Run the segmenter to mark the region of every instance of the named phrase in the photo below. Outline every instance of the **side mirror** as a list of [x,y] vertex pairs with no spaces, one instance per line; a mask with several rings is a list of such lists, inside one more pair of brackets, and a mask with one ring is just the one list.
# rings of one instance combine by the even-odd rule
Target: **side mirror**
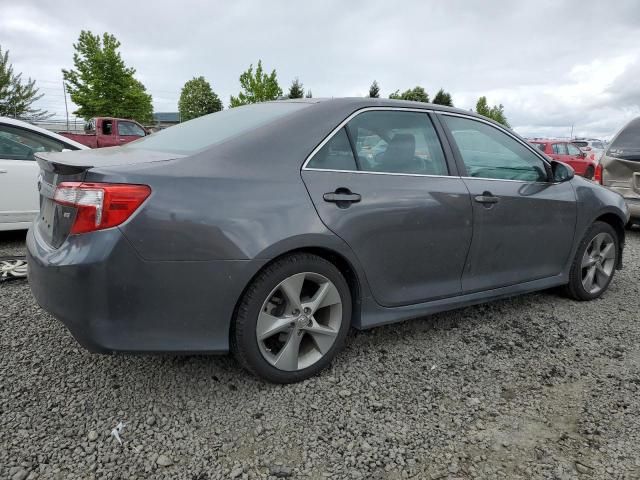
[[587,152],[581,151],[579,155],[582,158],[586,158],[587,154],[585,153]]
[[571,180],[575,175],[574,169],[570,166],[564,163],[554,160],[551,162],[553,182],[565,182]]

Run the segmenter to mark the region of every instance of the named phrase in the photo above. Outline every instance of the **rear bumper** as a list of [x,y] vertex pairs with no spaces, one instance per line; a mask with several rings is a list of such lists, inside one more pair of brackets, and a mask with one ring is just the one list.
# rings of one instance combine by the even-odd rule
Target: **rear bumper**
[[36,228],[31,228],[27,236],[28,276],[31,289],[38,303],[66,326],[78,342],[90,351],[106,353],[119,351],[134,352],[223,353],[228,351],[229,328],[236,302],[246,284],[264,261],[145,261],[140,258],[117,228],[76,236],[70,236],[59,249],[52,249],[39,235]]
[[625,201],[629,209],[631,219],[636,221],[640,221],[640,199],[635,199],[625,198]]

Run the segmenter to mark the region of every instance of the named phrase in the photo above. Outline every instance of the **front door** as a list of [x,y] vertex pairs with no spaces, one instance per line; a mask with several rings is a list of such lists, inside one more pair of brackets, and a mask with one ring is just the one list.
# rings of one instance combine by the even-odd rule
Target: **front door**
[[303,169],[302,176],[318,212],[325,225],[344,240],[354,251],[364,269],[375,300],[385,306],[407,305],[459,294],[461,290],[461,277],[471,238],[472,229],[471,206],[467,189],[461,177],[450,175],[441,144],[429,116],[421,112],[387,110],[365,111],[355,117],[318,150]]
[[138,139],[145,136],[145,132],[137,123],[129,121],[118,120],[118,140],[120,144],[124,144]]
[[525,144],[490,124],[472,118],[440,114],[442,121],[448,128],[455,145],[460,169],[466,169],[465,182],[469,190],[473,206],[473,239],[462,281],[462,289],[466,293],[491,289],[553,276],[560,274],[567,263],[573,242],[577,211],[574,191],[571,183],[549,183],[547,170],[542,159]]

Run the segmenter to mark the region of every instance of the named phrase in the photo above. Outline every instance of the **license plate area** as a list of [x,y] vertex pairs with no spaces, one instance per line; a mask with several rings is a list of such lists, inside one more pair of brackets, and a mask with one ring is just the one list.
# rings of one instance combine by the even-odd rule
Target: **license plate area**
[[42,180],[39,185],[40,195],[40,210],[37,224],[39,232],[43,239],[52,247],[57,248],[64,242],[72,228],[76,213],[76,209],[70,206],[57,204],[53,199],[56,187]]

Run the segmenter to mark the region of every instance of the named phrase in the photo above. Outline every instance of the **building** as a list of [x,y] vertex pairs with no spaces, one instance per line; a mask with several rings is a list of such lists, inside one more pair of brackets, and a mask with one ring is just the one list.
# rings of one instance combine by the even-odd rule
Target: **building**
[[153,124],[147,126],[157,129],[161,129],[169,127],[176,124],[180,123],[180,116],[179,112],[155,112],[153,115]]

